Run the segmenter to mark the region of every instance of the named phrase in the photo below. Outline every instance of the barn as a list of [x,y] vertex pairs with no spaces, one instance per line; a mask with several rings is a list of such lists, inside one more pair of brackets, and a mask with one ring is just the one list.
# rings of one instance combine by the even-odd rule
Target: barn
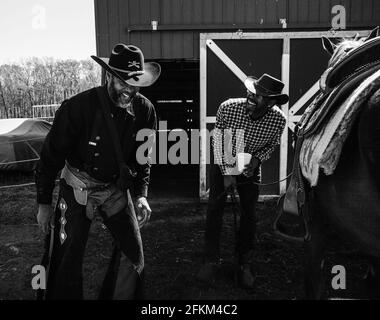
[[[326,67],[328,56],[323,52],[320,39],[324,35],[330,38],[348,37],[356,35],[366,36],[369,30],[380,24],[380,2],[375,0],[156,0],[95,0],[97,56],[107,57],[112,47],[119,42],[134,44],[142,49],[146,60],[159,62],[162,67],[162,75],[157,83],[141,91],[154,103],[160,121],[166,121],[166,127],[159,128],[161,132],[185,131],[189,133],[200,128],[200,139],[189,139],[189,152],[199,151],[198,161],[176,164],[155,164],[152,169],[152,193],[158,192],[164,189],[172,195],[207,199],[207,164],[208,156],[205,129],[212,130],[218,105],[227,98],[245,96],[242,83],[247,75],[259,76],[265,72],[282,79],[285,84],[285,91],[290,97],[289,103],[281,107],[287,116],[287,129],[283,136],[281,145],[263,166],[263,183],[270,184],[261,188],[261,197],[277,196],[286,190],[286,175],[291,171],[292,157],[292,132],[304,109],[306,103],[314,96],[318,89],[318,79]],[[169,140],[168,147],[175,143]]]

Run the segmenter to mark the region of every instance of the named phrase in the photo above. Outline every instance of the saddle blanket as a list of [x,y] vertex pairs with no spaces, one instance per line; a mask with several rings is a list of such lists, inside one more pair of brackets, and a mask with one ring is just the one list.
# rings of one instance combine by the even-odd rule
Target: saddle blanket
[[311,187],[316,186],[318,182],[319,172],[321,168],[326,175],[332,175],[338,163],[341,152],[345,141],[360,110],[361,106],[376,89],[380,88],[380,70],[379,70],[364,80],[349,96],[339,108],[335,111],[327,122],[318,132],[305,139],[301,148],[299,160],[300,167],[303,175],[309,182]]

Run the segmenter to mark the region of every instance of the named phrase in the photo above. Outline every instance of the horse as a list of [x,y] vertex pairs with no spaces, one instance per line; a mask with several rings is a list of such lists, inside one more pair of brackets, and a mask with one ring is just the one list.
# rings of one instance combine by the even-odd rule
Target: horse
[[[362,105],[353,125],[343,146],[338,163],[333,174],[329,175],[320,172],[317,185],[311,188],[306,186],[305,206],[309,207],[308,240],[304,241],[305,254],[304,259],[304,286],[306,299],[321,299],[324,292],[322,284],[322,274],[325,251],[329,238],[327,225],[342,239],[351,242],[363,255],[369,259],[370,267],[367,272],[366,281],[374,290],[371,294],[378,295],[380,287],[380,88],[377,88]],[[353,50],[363,46],[365,42],[378,37],[378,27],[366,38],[343,39],[335,45],[326,37],[322,38],[323,47],[331,56],[324,77],[334,70],[349,54]],[[380,59],[380,54],[376,59]]]

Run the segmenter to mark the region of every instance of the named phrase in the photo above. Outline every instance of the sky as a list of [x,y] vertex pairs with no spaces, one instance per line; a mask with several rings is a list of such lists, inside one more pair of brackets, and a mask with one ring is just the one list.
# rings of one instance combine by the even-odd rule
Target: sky
[[85,59],[96,53],[95,31],[94,0],[0,0],[0,64],[15,62],[28,57],[53,57],[59,59],[64,59],[68,58],[77,59]]

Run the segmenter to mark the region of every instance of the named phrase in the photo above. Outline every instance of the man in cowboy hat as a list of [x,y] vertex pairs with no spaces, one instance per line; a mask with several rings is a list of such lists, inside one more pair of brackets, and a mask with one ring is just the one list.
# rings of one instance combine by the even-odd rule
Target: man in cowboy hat
[[[222,215],[227,193],[236,186],[239,195],[241,206],[241,217],[236,248],[238,255],[239,272],[238,277],[241,286],[249,288],[253,287],[254,277],[250,270],[253,254],[255,234],[255,206],[258,199],[259,191],[257,183],[261,180],[260,164],[268,159],[275,148],[279,143],[286,124],[285,114],[276,105],[286,104],[289,96],[281,93],[284,85],[281,81],[265,73],[257,80],[249,76],[244,83],[247,90],[246,98],[229,99],[221,104],[217,112],[215,128],[213,136],[213,153],[215,161],[211,161],[210,172],[210,187],[205,236],[204,255],[204,263],[198,273],[198,279],[208,282],[213,280],[214,272],[219,262],[219,242],[222,223]],[[242,170],[238,169],[236,158],[237,153],[246,153],[251,159]],[[232,150],[228,154],[228,144]]]
[[[43,231],[47,233],[43,263],[48,268],[47,289],[38,296],[47,299],[83,299],[82,278],[82,263],[90,226],[95,212],[99,213],[114,239],[115,246],[110,265],[99,297],[105,299],[134,299],[138,290],[144,265],[141,237],[139,227],[149,220],[151,210],[147,201],[150,167],[149,162],[141,163],[136,158],[136,150],[139,146],[136,140],[136,133],[142,129],[151,129],[153,135],[156,128],[156,115],[154,107],[150,101],[139,93],[139,88],[150,86],[158,79],[161,69],[157,63],[145,63],[142,51],[134,45],[116,44],[109,58],[91,57],[106,70],[106,84],[78,94],[63,102],[57,112],[51,129],[45,140],[36,172],[36,178],[38,210],[37,221]],[[60,170],[60,189],[56,209],[52,209],[52,194],[55,179]],[[135,197],[135,207],[132,201],[130,189]]]

